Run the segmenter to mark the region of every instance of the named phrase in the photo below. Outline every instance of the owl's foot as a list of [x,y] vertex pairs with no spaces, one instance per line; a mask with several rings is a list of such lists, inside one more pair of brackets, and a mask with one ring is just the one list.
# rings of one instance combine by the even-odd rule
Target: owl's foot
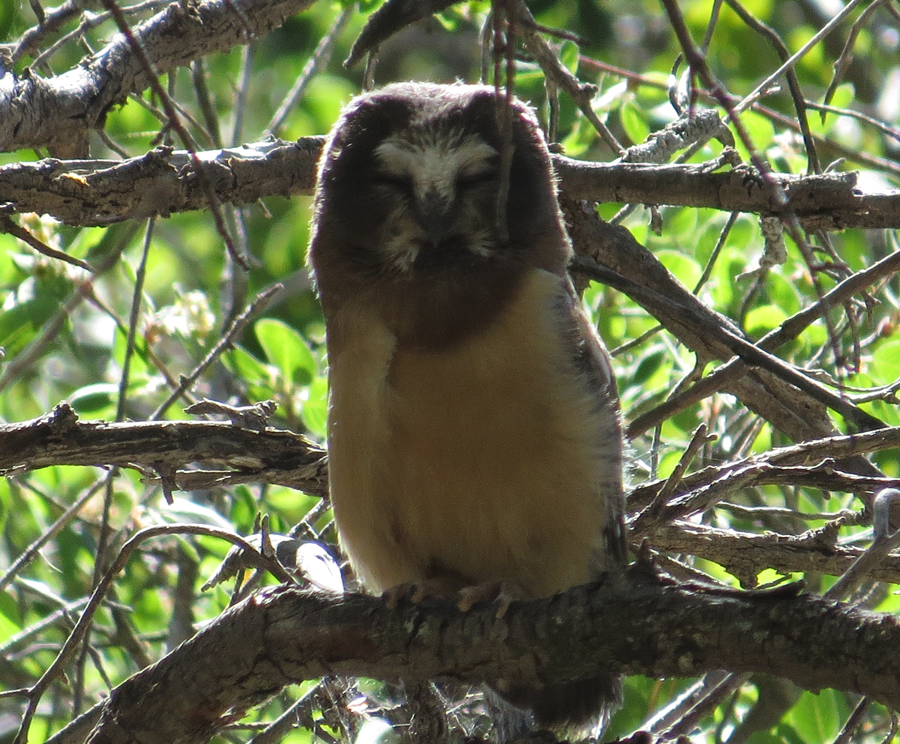
[[512,601],[526,599],[527,595],[513,582],[493,582],[464,587],[456,590],[444,580],[433,578],[421,581],[403,583],[383,591],[382,597],[388,609],[392,610],[402,603],[417,604],[427,599],[437,599],[446,600],[456,595],[457,607],[461,612],[469,612],[475,605],[497,603],[496,619],[504,617]]
[[385,602],[388,609],[394,610],[399,604],[408,602],[413,604],[417,604],[429,598],[447,599],[453,595],[452,590],[448,590],[446,583],[439,580],[430,579],[422,581],[403,583],[385,590],[382,594],[382,598]]
[[457,593],[457,606],[460,611],[467,612],[476,604],[489,603],[497,603],[496,618],[500,619],[504,617],[512,601],[526,599],[525,595],[518,586],[510,582],[492,582],[464,588]]

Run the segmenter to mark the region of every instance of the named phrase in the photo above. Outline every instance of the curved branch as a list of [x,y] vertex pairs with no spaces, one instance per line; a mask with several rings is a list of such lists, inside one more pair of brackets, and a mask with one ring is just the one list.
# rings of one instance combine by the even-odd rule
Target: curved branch
[[[638,242],[625,228],[602,222],[591,209],[584,210],[581,202],[573,202],[562,195],[561,204],[568,220],[569,232],[578,256],[589,256],[601,265],[593,269],[582,261],[577,265],[594,278],[627,286],[626,293],[630,295],[633,287],[639,289],[632,298],[654,316],[670,332],[704,362],[712,359],[731,360],[734,352],[742,355],[733,342],[740,339],[740,346],[745,349],[743,336],[730,320],[710,309],[673,277],[651,252]],[[756,368],[746,365],[741,375],[724,382],[721,389],[738,397],[742,403],[797,442],[828,437],[836,433],[823,402],[788,381],[775,367]],[[882,475],[873,465],[862,458],[855,458],[852,463],[843,463],[844,469],[860,474]],[[849,414],[867,428],[877,424],[865,413],[858,414],[850,409]]]
[[605,583],[579,587],[551,599],[512,603],[501,619],[493,606],[462,613],[448,603],[429,601],[391,611],[380,599],[355,595],[337,599],[284,588],[262,592],[239,604],[158,663],[136,674],[112,692],[90,741],[94,744],[132,740],[180,743],[207,741],[219,728],[287,685],[327,674],[419,681],[442,677],[473,683],[512,678],[529,683],[562,682],[589,676],[602,669],[654,677],[695,676],[708,671],[759,672],[784,677],[810,690],[832,687],[864,694],[892,708],[900,705],[900,620],[892,616],[863,612],[846,605],[796,593],[796,588],[769,593],[724,591],[689,585],[665,585],[639,568]]

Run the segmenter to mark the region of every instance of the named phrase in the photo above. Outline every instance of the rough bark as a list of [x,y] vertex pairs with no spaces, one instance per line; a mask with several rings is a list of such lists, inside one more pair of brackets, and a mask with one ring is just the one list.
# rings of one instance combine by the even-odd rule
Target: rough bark
[[225,423],[193,421],[108,423],[100,421],[78,422],[76,414],[67,404],[59,404],[51,414],[33,420],[0,427],[0,471],[8,475],[54,465],[111,466],[131,467],[161,478],[172,488],[186,490],[253,482],[264,482],[291,487],[315,495],[323,496],[327,491],[325,451],[304,437],[284,430],[269,429],[258,431]]
[[[198,153],[195,162],[187,152],[162,148],[129,160],[45,160],[0,166],[0,200],[8,214],[32,212],[49,215],[69,225],[105,225],[130,219],[141,219],[209,208],[209,189],[202,187],[202,177],[220,203],[240,206],[273,196],[309,195],[314,189],[316,164],[325,137],[306,137],[294,143],[275,141],[251,143],[242,147]],[[779,182],[791,198],[786,207],[773,203],[770,194],[742,168],[713,171],[699,166],[584,162],[554,154],[553,160],[563,194],[569,201],[613,202],[702,207],[769,215],[793,213],[805,229],[827,231],[856,227],[900,227],[900,192],[865,194],[855,189],[855,173],[808,176],[778,175]]]
[[[103,127],[106,115],[112,106],[123,103],[129,94],[144,91],[150,82],[147,70],[127,37],[119,32],[106,47],[63,74],[45,79],[31,69],[19,77],[10,72],[0,78],[0,151],[46,146],[52,154],[61,157],[83,157],[87,155],[88,132]],[[314,0],[200,0],[196,2],[174,2],[148,20],[134,27],[130,32],[157,75],[164,74],[197,58],[247,43],[281,25],[286,18],[309,7]]]
[[447,604],[429,602],[390,611],[380,599],[358,596],[331,598],[284,588],[263,592],[231,609],[187,643],[113,690],[90,740],[91,744],[131,742],[177,744],[206,741],[222,726],[288,684],[332,674],[418,681],[440,677],[472,683],[515,677],[537,682],[564,681],[589,675],[600,669],[654,677],[693,676],[721,668],[736,672],[763,672],[786,678],[809,690],[833,687],[866,695],[890,707],[900,706],[900,622],[892,616],[870,613],[789,590],[747,593],[661,583],[642,568],[620,578],[578,588],[548,600],[511,604],[501,619],[492,605],[464,613]]

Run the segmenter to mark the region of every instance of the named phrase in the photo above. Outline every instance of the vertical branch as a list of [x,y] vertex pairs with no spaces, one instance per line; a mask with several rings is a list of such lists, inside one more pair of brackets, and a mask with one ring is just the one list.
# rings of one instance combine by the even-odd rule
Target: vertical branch
[[[513,152],[512,121],[512,93],[514,82],[514,10],[511,3],[506,0],[495,0],[492,4],[492,15],[494,26],[494,86],[496,95],[497,115],[501,133],[500,176],[495,222],[500,242],[506,242],[509,238],[507,223],[507,207],[510,183],[509,183]],[[504,89],[501,93],[501,70],[504,57],[506,61],[506,76]]]

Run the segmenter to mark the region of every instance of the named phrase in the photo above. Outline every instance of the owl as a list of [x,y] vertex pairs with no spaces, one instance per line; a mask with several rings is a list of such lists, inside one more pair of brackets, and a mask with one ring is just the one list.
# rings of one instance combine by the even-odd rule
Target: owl
[[[563,224],[548,150],[534,113],[521,102],[498,97],[490,86],[401,83],[359,96],[346,107],[329,136],[320,162],[309,259],[325,317],[330,391],[328,426],[330,493],[341,544],[364,587],[373,594],[411,585],[449,596],[473,588],[497,586],[520,598],[545,598],[620,568],[625,560],[621,427],[615,384],[604,350],[566,275],[572,248]],[[593,679],[532,689],[501,681],[496,690],[513,704],[533,712],[537,726],[567,733],[589,730],[601,712],[618,702],[619,679],[608,673]]]

